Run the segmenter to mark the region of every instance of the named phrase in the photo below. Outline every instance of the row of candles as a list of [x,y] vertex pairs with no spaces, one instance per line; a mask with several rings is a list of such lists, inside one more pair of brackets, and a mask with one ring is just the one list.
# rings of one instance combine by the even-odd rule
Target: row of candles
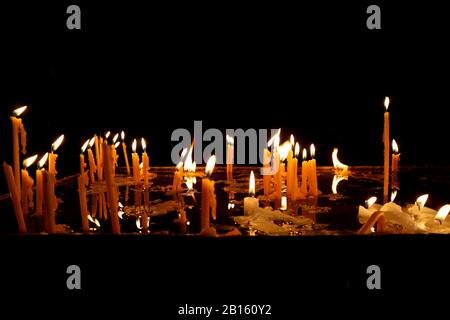
[[[48,232],[55,232],[56,228],[55,217],[55,212],[57,208],[57,199],[55,194],[56,174],[56,161],[58,156],[56,151],[65,139],[63,134],[52,144],[50,153],[45,153],[37,163],[36,176],[36,202],[33,194],[34,180],[29,176],[28,168],[37,160],[38,154],[24,159],[22,170],[20,164],[20,153],[26,154],[26,148],[27,140],[26,131],[20,116],[28,107],[24,106],[14,110],[11,119],[12,124],[13,166],[3,163],[3,169],[10,193],[17,222],[19,232],[23,233],[27,232],[27,224],[30,208],[35,209],[36,216],[43,219],[44,230]],[[47,171],[44,167],[48,161]]]
[[[298,183],[298,156],[301,152],[299,143],[291,136],[289,140],[280,145],[280,130],[268,141],[268,146],[264,151],[263,168],[267,171],[263,176],[265,198],[280,202],[281,209],[286,206],[286,197],[293,201],[311,196],[316,198],[320,193],[318,186],[314,143],[310,147],[310,160],[307,159],[307,148],[302,149],[301,184]],[[118,156],[117,149],[120,145],[118,132],[112,139],[112,144],[109,144],[110,131],[103,137],[95,136],[84,143],[81,149],[80,160],[80,175],[78,180],[83,232],[89,230],[86,188],[88,184],[102,181],[106,182],[109,209],[117,217],[118,196],[117,185],[114,179]],[[13,133],[13,169],[5,163],[4,169],[16,214],[20,232],[26,232],[26,225],[23,217],[27,215],[29,207],[32,207],[32,194],[33,182],[26,169],[36,160],[37,156],[31,157],[24,161],[24,169],[20,172],[19,137],[22,153],[26,153],[26,132],[20,116],[27,107],[15,109],[12,119]],[[36,215],[42,212],[43,203],[46,202],[47,216],[52,216],[46,228],[50,233],[54,228],[54,212],[56,208],[56,198],[53,193],[56,179],[56,150],[62,142],[63,135],[52,146],[52,153],[44,155],[38,163],[36,194]],[[122,149],[128,176],[132,173],[135,186],[146,188],[149,184],[149,160],[146,150],[145,140],[141,139],[142,149],[142,164],[136,151],[137,143],[136,138],[132,145],[132,172],[129,163],[124,131],[120,134],[122,142]],[[210,179],[216,158],[212,156],[207,163],[202,183],[202,229],[207,228],[210,216],[215,217],[215,205],[214,182]],[[183,180],[191,190],[196,179],[195,164],[192,160],[192,146],[189,151],[184,150],[174,175],[173,188],[174,192],[180,191]],[[385,151],[383,196],[386,197],[389,180],[389,114],[387,110],[389,106],[389,97],[385,98],[384,130],[384,141]],[[336,188],[339,182],[349,175],[348,167],[337,160],[337,149],[334,149],[332,156],[337,173],[333,182],[333,193],[337,193]],[[254,173],[250,176],[249,197],[244,198],[244,213],[249,214],[259,205],[259,201],[255,198]],[[232,180],[234,157],[234,139],[227,135],[227,178]],[[398,147],[395,140],[392,140],[392,177],[396,176],[399,158]],[[89,175],[85,172],[86,164],[84,158],[86,150],[88,154]],[[118,222],[113,224],[113,233],[121,232]],[[49,157],[48,172],[43,167]],[[138,192],[136,198],[136,206],[141,200]],[[144,202],[148,202],[148,191],[144,196]],[[99,202],[107,203],[103,194]],[[283,194],[283,185],[286,185],[286,195]],[[48,201],[44,201],[44,189],[47,190],[45,197]],[[95,156],[92,149],[95,145]],[[274,169],[271,172],[271,162]]]

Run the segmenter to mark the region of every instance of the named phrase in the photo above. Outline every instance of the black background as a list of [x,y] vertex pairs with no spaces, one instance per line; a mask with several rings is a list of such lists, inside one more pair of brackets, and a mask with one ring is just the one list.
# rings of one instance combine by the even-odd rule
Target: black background
[[[439,2],[376,2],[382,9],[382,30],[366,30],[366,9],[372,2],[317,1],[313,3],[243,2],[185,2],[143,3],[136,1],[76,1],[82,11],[82,31],[66,30],[67,1],[0,3],[1,82],[0,93],[0,159],[11,162],[9,116],[16,106],[27,104],[30,108],[23,117],[29,136],[29,154],[47,152],[52,141],[63,132],[67,136],[58,161],[60,176],[76,172],[79,147],[91,134],[125,129],[129,140],[143,136],[149,141],[152,164],[170,165],[171,131],[179,126],[192,130],[193,120],[203,120],[205,128],[284,128],[285,134],[293,132],[305,144],[317,144],[319,164],[329,165],[332,147],[339,146],[341,160],[350,165],[380,165],[382,161],[383,98],[391,96],[391,133],[400,144],[403,165],[449,165],[449,156],[446,109],[448,105],[448,16]],[[448,285],[437,273],[448,268],[448,261],[439,259],[448,239],[415,237],[280,239],[205,242],[174,239],[98,238],[93,241],[60,237],[5,237],[1,241],[8,249],[4,257],[2,277],[8,292],[13,288],[24,301],[39,301],[46,289],[64,300],[60,305],[91,312],[143,312],[150,315],[167,307],[165,318],[172,318],[174,305],[186,303],[274,303],[286,296],[290,302],[280,302],[278,310],[296,316],[304,298],[306,312],[361,316],[354,309],[360,305],[373,312],[381,310],[376,305],[382,294],[368,292],[364,287],[365,269],[369,264],[380,264],[384,273],[383,294],[409,290],[426,294],[430,289]],[[66,264],[79,264],[86,269],[87,279],[82,293],[70,293],[64,290]],[[354,302],[354,291],[365,293],[362,304]],[[243,274],[248,281],[234,281],[231,272]],[[339,301],[338,307],[322,308],[335,298]],[[253,284],[260,278],[269,279],[265,286]],[[346,295],[328,294],[330,290],[350,293]],[[40,313],[52,313],[40,303]],[[137,285],[136,276],[144,285]],[[198,277],[204,271],[207,278]]]

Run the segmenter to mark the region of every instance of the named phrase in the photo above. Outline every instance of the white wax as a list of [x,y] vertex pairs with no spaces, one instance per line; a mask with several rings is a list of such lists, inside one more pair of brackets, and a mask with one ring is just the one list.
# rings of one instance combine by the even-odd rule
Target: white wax
[[251,215],[254,211],[255,209],[259,207],[259,200],[254,197],[245,197],[244,200],[244,215]]

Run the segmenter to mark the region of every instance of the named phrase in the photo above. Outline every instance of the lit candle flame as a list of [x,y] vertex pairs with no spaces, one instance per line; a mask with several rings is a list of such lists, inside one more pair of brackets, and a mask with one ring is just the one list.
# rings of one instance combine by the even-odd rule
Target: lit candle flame
[[91,138],[89,142],[89,147],[92,148],[95,142],[95,136]]
[[429,195],[430,194],[425,194],[420,196],[419,196],[416,201],[416,204],[418,207],[420,211],[425,205],[428,199]]
[[346,179],[342,176],[334,175],[332,185],[332,193],[334,194],[338,194],[337,189],[338,184],[343,180]]
[[439,220],[441,223],[445,221],[446,218],[450,211],[450,204],[445,204],[447,205],[442,206],[437,213],[435,217],[435,220]]
[[303,149],[302,158],[304,160],[308,159],[307,158],[307,149],[305,149],[307,148]]
[[118,141],[114,144],[114,148],[116,149],[120,146],[120,142]]
[[62,143],[64,139],[64,134],[60,136],[52,145],[52,151],[56,151]]
[[121,140],[124,141],[125,137],[125,132],[123,131],[121,131]]
[[27,106],[23,106],[23,107],[18,108],[13,111],[14,116],[18,117],[19,116],[27,109]]
[[255,178],[253,170],[252,170],[250,175],[249,188],[249,194],[252,198],[255,194]]
[[289,150],[291,149],[291,146],[290,141],[286,141],[278,148],[280,156],[280,160],[283,161],[287,158]]
[[295,140],[293,135],[291,133],[290,140],[291,147],[294,147],[295,143]]
[[295,152],[294,150],[295,157],[299,157],[298,156],[300,152],[300,146],[298,142],[296,142],[295,145]]
[[[193,163],[192,159],[193,145],[191,145],[185,159],[184,164],[184,169],[185,171],[192,172],[191,170],[193,169],[192,167]],[[195,171],[195,170],[196,169],[192,170]]]
[[397,144],[394,138],[392,141],[392,149],[395,154],[397,154],[399,151],[398,145]]
[[227,144],[232,145],[234,145],[234,138],[230,136],[227,134],[226,137]]
[[121,208],[123,208],[124,207],[122,203],[119,201],[118,203],[118,207]]
[[181,153],[180,156],[180,161],[184,161],[183,160],[186,155],[188,150],[186,149],[188,148],[184,148]]
[[142,148],[145,153],[146,150],[146,143],[144,138],[141,138],[141,142]]
[[83,154],[86,150],[89,144],[90,140],[88,139],[83,145],[81,148],[81,153]]
[[136,153],[137,144],[137,140],[135,138],[132,144],[132,149],[133,153]]
[[390,196],[391,202],[395,202],[394,201],[397,195],[397,190],[393,190],[391,193],[391,198]]
[[314,158],[315,156],[315,148],[314,144],[311,144],[310,149],[311,158]]
[[108,139],[111,133],[109,130],[105,135],[105,138]]
[[344,164],[339,161],[337,156],[338,152],[338,148],[334,148],[332,155],[332,159],[333,165],[335,169],[344,170],[348,169],[348,166]]
[[390,102],[390,101],[389,97],[386,96],[384,101],[384,105],[387,112]]
[[119,218],[122,219],[123,219],[123,217],[124,211],[120,210],[119,209],[118,214]]
[[176,168],[177,170],[181,168],[183,166],[183,162],[181,161],[177,164]]
[[23,161],[23,165],[26,169],[27,168],[35,162],[38,156],[37,154],[28,158]]
[[205,169],[205,175],[209,178],[211,175],[215,165],[216,161],[216,157],[217,156],[213,155],[208,159]]
[[117,132],[113,138],[113,143],[115,144],[117,141],[119,136],[119,132],[118,134]]
[[377,200],[377,197],[373,196],[375,197],[372,197],[367,200],[366,201],[367,208],[369,208],[375,204]]
[[268,142],[268,144],[267,142],[268,147],[272,146],[272,143],[276,149],[277,146],[278,148],[279,142],[280,137],[281,129],[282,128],[278,129],[277,133],[271,137],[271,138]]
[[45,163],[47,162],[48,156],[48,152],[44,154],[38,162],[38,167],[40,168],[44,167]]

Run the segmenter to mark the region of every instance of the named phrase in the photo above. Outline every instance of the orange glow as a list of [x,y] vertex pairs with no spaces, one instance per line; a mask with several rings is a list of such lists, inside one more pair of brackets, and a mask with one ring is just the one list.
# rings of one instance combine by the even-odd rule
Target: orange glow
[[278,148],[280,156],[280,160],[283,161],[287,158],[289,150],[291,149],[291,146],[290,141],[286,141]]

